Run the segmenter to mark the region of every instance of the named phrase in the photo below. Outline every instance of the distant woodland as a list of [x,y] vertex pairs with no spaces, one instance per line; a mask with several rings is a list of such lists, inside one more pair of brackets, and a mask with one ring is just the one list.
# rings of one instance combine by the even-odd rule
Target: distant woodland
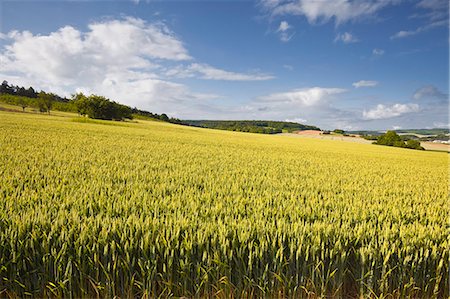
[[231,121],[209,120],[184,120],[183,122],[189,125],[199,127],[217,129],[234,131],[245,132],[258,133],[269,134],[273,134],[285,132],[290,132],[304,130],[320,130],[318,127],[305,125],[297,123],[292,122],[272,121],[265,121],[257,120],[253,121],[241,120]]

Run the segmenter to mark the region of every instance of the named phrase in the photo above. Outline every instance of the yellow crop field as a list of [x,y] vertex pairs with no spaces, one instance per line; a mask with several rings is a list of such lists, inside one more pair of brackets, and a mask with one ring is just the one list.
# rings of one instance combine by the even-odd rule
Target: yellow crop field
[[447,298],[449,294],[449,249],[448,154],[325,140],[239,133],[186,127],[159,122],[139,121],[135,123],[75,120],[71,117],[0,112],[0,297],[160,297],[176,296],[199,297],[374,297],[430,297]]

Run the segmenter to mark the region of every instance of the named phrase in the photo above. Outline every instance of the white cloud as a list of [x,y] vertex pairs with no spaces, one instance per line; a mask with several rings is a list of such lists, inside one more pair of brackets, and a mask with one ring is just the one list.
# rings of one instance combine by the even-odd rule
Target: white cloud
[[395,39],[407,37],[413,35],[414,35],[418,32],[414,31],[406,31],[402,30],[391,36],[391,39]]
[[245,74],[227,71],[212,67],[206,64],[202,64],[194,63],[189,66],[189,70],[200,73],[203,79],[219,80],[240,81],[256,81],[269,80],[274,78],[273,76],[265,74]]
[[350,43],[354,43],[359,41],[358,38],[357,38],[353,35],[351,33],[345,32],[346,33],[338,34],[337,33],[336,39],[335,37],[334,42],[342,41],[342,42],[347,44]]
[[[183,45],[163,24],[148,24],[141,20],[132,18],[89,24],[89,32],[83,33],[69,25],[47,35],[34,35],[27,31],[19,32],[15,31],[8,33],[13,42],[6,46],[2,56],[5,62],[3,72],[20,72],[48,86],[64,86],[102,81],[106,74],[120,72],[138,74],[148,76],[149,71],[158,66],[152,59],[157,59],[178,61],[192,59]],[[138,68],[147,72],[137,72]]]
[[281,32],[280,35],[280,40],[283,42],[287,42],[291,40],[294,34],[290,34],[290,35],[285,32]]
[[440,9],[444,9],[448,8],[448,1],[446,0],[422,0],[416,5],[419,7],[429,9],[433,9],[437,10]]
[[333,18],[337,24],[343,23],[351,20],[358,19],[362,17],[374,15],[379,10],[389,5],[397,3],[399,0],[377,0],[373,1],[365,0],[356,1],[346,0],[329,0],[322,1],[300,0],[276,1],[266,1],[268,0],[262,2],[264,7],[274,15],[294,15],[305,16],[311,24],[320,21],[327,22]]
[[266,74],[257,73],[253,73],[247,74],[228,71],[216,68],[206,64],[193,63],[187,66],[179,66],[169,69],[166,73],[167,76],[172,77],[185,78],[198,77],[204,79],[215,80],[238,81],[260,81],[269,80],[274,78],[274,76]]
[[442,20],[437,20],[423,26],[417,27],[416,29],[412,30],[402,30],[396,33],[389,38],[393,40],[403,38],[415,35],[424,32],[428,31],[437,27],[446,26],[448,26],[448,22],[447,18]]
[[393,130],[398,130],[402,129],[402,126],[394,125],[392,126]]
[[156,106],[159,101],[178,102],[188,99],[202,100],[205,95],[192,92],[184,85],[161,80],[157,73],[160,63],[167,61],[183,61],[192,59],[182,42],[162,23],[147,23],[143,20],[132,18],[126,18],[119,20],[110,20],[88,24],[88,32],[82,32],[68,25],[47,35],[35,35],[27,31],[13,31],[7,34],[12,43],[5,46],[0,55],[2,66],[1,74],[2,78],[17,79],[14,83],[54,92],[67,96],[78,90],[101,94],[129,105],[150,108]]
[[416,6],[419,8],[427,10],[429,12],[423,15],[419,15],[419,17],[423,17],[427,18],[431,21],[442,20],[448,19],[449,8],[449,4],[448,0],[421,0]]
[[181,41],[162,23],[148,24],[144,21],[140,19],[130,18],[124,20],[116,20],[107,22],[91,24],[88,26],[91,31],[86,35],[85,43],[98,53],[117,54],[123,56],[124,54],[141,55],[146,57],[181,61],[191,59]]
[[292,27],[287,23],[289,22],[285,21],[281,21],[279,27],[277,31],[285,32],[286,31],[290,28]]
[[366,80],[361,80],[357,82],[355,82],[352,84],[355,88],[366,87],[373,87],[377,86],[379,82],[378,81]]
[[[180,39],[161,22],[148,23],[140,19],[132,18],[124,18],[117,20],[107,20],[88,24],[88,29],[84,32],[70,26],[66,26],[48,34],[37,35],[27,31],[12,31],[7,34],[8,43],[0,52],[1,69],[0,76],[12,83],[53,92],[66,96],[78,91],[100,94],[125,104],[156,112],[177,113],[181,115],[205,110],[207,100],[220,99],[219,95],[192,91],[187,85],[168,81],[166,73],[170,65],[194,60]],[[222,70],[202,63],[190,63],[187,68],[182,66],[172,70],[173,76],[186,77],[192,76],[214,80],[251,81],[270,80],[273,76],[257,72],[245,74]]]
[[262,0],[258,3],[265,9],[272,9],[279,5],[282,1],[283,0]]
[[414,92],[413,97],[414,100],[431,99],[441,99],[443,100],[448,99],[448,95],[445,94],[436,87],[432,85],[428,85],[422,87],[418,89]]
[[360,127],[354,125],[348,124],[348,121],[339,121],[335,122],[334,128],[343,129],[341,130],[347,131],[356,130],[360,130]]
[[418,112],[419,110],[419,105],[413,103],[401,104],[396,103],[390,106],[386,106],[382,104],[378,104],[375,108],[373,108],[367,111],[365,109],[363,112],[363,119],[370,120],[386,119],[400,116],[401,115],[409,113]]
[[292,26],[287,23],[289,22],[285,21],[281,21],[279,26],[277,30],[277,32],[279,35],[279,37],[282,42],[286,42],[290,41],[293,36],[296,33],[294,32],[291,33],[292,29]]
[[307,123],[307,120],[302,118],[293,118],[291,119],[285,119],[286,122],[303,123]]
[[264,102],[270,102],[292,104],[304,106],[313,106],[317,105],[325,100],[330,96],[342,93],[346,91],[345,89],[337,88],[329,88],[313,87],[311,88],[296,89],[291,91],[278,93],[274,93],[266,96],[259,97],[260,100]]
[[433,125],[433,127],[438,128],[449,128],[450,130],[450,123],[438,122],[434,122]]
[[372,54],[377,56],[381,56],[384,55],[385,51],[382,49],[375,48],[374,50],[373,48]]

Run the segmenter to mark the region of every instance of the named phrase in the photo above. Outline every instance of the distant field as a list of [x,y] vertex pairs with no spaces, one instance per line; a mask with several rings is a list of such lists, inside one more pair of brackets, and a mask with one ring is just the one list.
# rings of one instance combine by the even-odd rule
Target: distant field
[[449,297],[448,180],[448,154],[311,138],[300,138],[232,132],[180,126],[161,122],[141,121],[134,123],[99,121],[81,121],[74,117],[0,111],[0,297],[91,297],[176,296],[199,297],[205,296],[232,297],[372,297],[390,294],[394,297],[434,297],[445,298]]
[[450,152],[450,145],[446,144],[437,143],[429,142],[421,142],[421,145],[427,150],[432,150],[445,151]]
[[[357,143],[368,144],[372,144],[373,141],[369,140],[359,137],[352,137],[334,134],[327,135],[327,134],[324,135],[317,131],[301,131],[293,133],[287,133],[277,134],[280,136],[289,137],[298,137],[315,138],[325,140],[333,140],[350,142]],[[443,151],[450,152],[450,147],[449,145],[430,142],[423,142],[422,140],[421,145],[426,150]]]

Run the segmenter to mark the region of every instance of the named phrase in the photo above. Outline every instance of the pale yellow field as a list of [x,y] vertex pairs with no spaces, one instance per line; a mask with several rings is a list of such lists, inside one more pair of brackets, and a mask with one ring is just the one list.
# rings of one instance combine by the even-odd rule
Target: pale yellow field
[[38,297],[188,296],[251,297],[313,297],[318,296],[353,297],[390,294],[394,296],[449,297],[448,266],[449,255],[448,226],[448,157],[446,153],[419,151],[373,145],[307,138],[296,138],[212,130],[180,126],[159,122],[141,121],[134,123],[99,121],[81,122],[70,117],[0,112],[0,297],[32,295]]
[[[301,132],[297,133],[285,133],[277,134],[278,136],[289,137],[310,138],[314,138],[324,140],[344,141],[347,142],[367,144],[372,144],[373,141],[369,140],[359,137],[353,137],[338,135],[332,135],[334,134],[326,135],[317,133],[315,134],[304,134]],[[450,145],[428,142],[421,142],[421,146],[426,150],[450,152]]]

